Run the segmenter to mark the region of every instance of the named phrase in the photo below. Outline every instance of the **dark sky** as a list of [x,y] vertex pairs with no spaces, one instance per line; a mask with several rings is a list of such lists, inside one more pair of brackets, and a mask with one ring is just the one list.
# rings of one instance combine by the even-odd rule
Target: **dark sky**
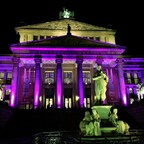
[[131,2],[117,0],[114,2],[106,0],[107,1],[99,0],[100,1],[92,0],[87,1],[85,0],[45,0],[37,1],[32,0],[18,1],[20,2],[6,0],[1,4],[1,8],[0,13],[1,14],[0,23],[1,28],[0,31],[0,53],[3,54],[12,53],[9,49],[9,44],[16,43],[16,35],[13,27],[21,26],[27,24],[33,24],[50,21],[59,19],[59,11],[62,11],[64,7],[71,11],[75,11],[75,20],[84,22],[100,26],[111,28],[117,31],[116,36],[116,43],[119,45],[126,46],[127,48],[124,54],[129,55],[137,55],[144,56],[142,40],[143,36],[143,26],[144,22],[143,21],[144,16],[143,15],[143,11],[144,11],[142,2],[135,1]]

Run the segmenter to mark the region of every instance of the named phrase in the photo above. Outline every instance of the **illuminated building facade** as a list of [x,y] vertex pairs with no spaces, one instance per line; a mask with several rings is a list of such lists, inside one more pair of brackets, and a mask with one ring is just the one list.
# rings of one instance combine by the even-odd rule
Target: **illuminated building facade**
[[[125,46],[116,45],[115,38],[115,31],[111,29],[96,26],[82,22],[77,21],[73,18],[74,14],[70,17],[64,17],[63,12],[60,12],[60,19],[53,21],[37,24],[16,27],[16,32],[18,32],[20,36],[20,43],[10,45],[10,48],[13,54],[5,56],[0,56],[0,77],[1,83],[5,86],[4,95],[4,100],[7,101],[10,106],[25,109],[37,108],[42,107],[46,108],[51,107],[60,108],[85,107],[90,108],[94,103],[96,97],[94,91],[94,82],[92,79],[96,68],[96,64],[101,64],[103,69],[109,77],[109,81],[107,89],[107,100],[109,104],[120,104],[125,105],[130,104],[137,99],[137,83],[144,83],[144,58],[135,58],[122,55],[126,48]],[[68,31],[68,23],[70,27]]]

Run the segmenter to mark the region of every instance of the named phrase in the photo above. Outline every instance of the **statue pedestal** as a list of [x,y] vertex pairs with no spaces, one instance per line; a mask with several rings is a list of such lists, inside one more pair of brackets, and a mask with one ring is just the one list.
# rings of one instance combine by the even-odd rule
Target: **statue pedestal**
[[112,106],[110,105],[94,105],[96,106],[92,106],[92,108],[95,108],[99,114],[102,120],[103,119],[108,119],[108,117],[110,110]]
[[110,110],[112,106],[110,105],[96,105],[91,108],[95,108],[99,114],[101,118],[101,125],[100,123],[101,127],[100,125],[101,131],[104,135],[105,134],[109,134],[113,132],[114,130],[115,132],[116,127],[110,126],[109,123],[108,117]]

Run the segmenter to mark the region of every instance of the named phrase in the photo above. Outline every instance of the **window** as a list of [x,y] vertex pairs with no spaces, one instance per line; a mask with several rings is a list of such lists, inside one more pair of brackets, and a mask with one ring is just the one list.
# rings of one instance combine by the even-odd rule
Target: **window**
[[91,83],[91,78],[90,71],[83,71],[83,83],[86,85]]
[[129,94],[130,104],[131,104],[135,101],[135,97],[133,88],[129,88]]
[[33,36],[33,40],[38,40],[38,36]]
[[0,72],[0,84],[4,83],[4,73],[2,72]]
[[46,38],[51,38],[51,36],[46,36]]
[[12,77],[12,73],[8,72],[7,75],[6,80],[6,84],[11,84]]
[[131,84],[132,82],[132,80],[131,73],[127,72],[126,74],[125,72],[125,83],[127,84]]
[[84,98],[84,107],[86,108],[90,108],[90,98]]
[[5,94],[5,100],[10,100],[10,90],[8,89],[6,89]]
[[72,106],[72,99],[70,98],[65,98],[65,108],[71,108]]
[[46,71],[45,74],[45,84],[50,84],[48,85],[54,84],[54,71]]
[[53,107],[53,98],[46,98],[46,108]]
[[90,37],[88,38],[93,40],[94,38],[95,37]]
[[72,84],[72,72],[70,71],[64,71],[64,84]]
[[138,74],[136,73],[134,73],[134,83],[136,84],[140,83],[139,82]]
[[4,79],[4,73],[2,72],[0,72],[0,79]]
[[24,40],[22,41],[27,42],[28,40],[28,35],[24,35]]
[[40,36],[40,39],[44,39],[44,36]]
[[95,41],[96,40],[100,41],[100,37],[95,37]]

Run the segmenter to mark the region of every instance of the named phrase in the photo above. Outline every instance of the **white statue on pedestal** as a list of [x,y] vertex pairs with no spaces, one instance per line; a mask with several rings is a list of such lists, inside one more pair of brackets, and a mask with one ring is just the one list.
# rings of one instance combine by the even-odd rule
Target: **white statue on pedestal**
[[97,69],[94,75],[93,79],[95,82],[95,87],[96,101],[97,104],[104,104],[104,102],[106,99],[106,93],[108,80],[108,76],[102,71],[102,67],[99,65],[98,64]]

